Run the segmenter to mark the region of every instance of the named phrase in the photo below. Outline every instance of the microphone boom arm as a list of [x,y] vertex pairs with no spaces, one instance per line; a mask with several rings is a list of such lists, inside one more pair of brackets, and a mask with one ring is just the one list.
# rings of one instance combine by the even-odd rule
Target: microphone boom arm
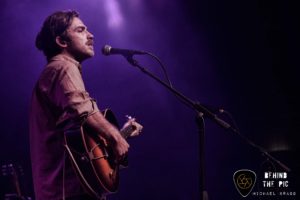
[[202,113],[206,116],[212,119],[218,124],[222,127],[226,129],[231,129],[235,132],[239,132],[226,122],[218,117],[217,115],[213,113],[205,107],[198,102],[195,102],[190,99],[182,94],[178,91],[166,83],[150,72],[144,67],[139,64],[134,58],[133,60],[133,56],[127,56],[126,58],[129,63],[134,66],[138,68],[144,73],[148,75],[163,85],[176,95],[176,96],[181,98],[185,104],[186,105],[192,109],[200,113]]
[[199,103],[200,102],[195,102],[190,99],[166,83],[150,72],[144,67],[139,64],[138,61],[133,58],[133,54],[129,56],[125,56],[125,57],[130,64],[140,69],[141,71],[157,81],[168,89],[178,97],[181,99],[184,104],[198,113],[198,115],[203,115],[209,118],[215,122],[217,124],[226,130],[230,131],[238,135],[252,147],[256,149],[260,152],[265,156],[276,163],[289,173],[291,170],[290,168],[269,154],[266,150],[259,146],[243,135],[236,129],[233,127],[228,123],[222,119],[219,118],[216,114],[212,112],[204,106]]

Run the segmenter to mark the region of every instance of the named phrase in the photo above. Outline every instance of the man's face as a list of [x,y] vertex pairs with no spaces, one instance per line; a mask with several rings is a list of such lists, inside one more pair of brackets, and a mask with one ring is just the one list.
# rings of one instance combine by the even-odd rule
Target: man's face
[[79,18],[75,17],[72,22],[70,26],[67,30],[67,35],[69,40],[67,42],[67,46],[65,50],[73,57],[78,61],[81,62],[86,59],[91,57],[94,56],[93,40],[93,36],[87,29],[87,28]]

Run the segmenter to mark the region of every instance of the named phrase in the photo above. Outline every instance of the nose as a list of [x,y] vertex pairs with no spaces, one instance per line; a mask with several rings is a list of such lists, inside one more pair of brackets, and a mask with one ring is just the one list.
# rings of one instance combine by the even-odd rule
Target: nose
[[88,31],[87,30],[87,35],[89,39],[94,39],[94,35]]

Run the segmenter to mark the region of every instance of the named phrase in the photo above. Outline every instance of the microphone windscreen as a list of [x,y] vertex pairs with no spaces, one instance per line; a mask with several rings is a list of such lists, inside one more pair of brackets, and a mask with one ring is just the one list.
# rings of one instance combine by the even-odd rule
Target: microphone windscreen
[[102,54],[106,55],[110,55],[111,51],[110,53],[112,47],[109,45],[104,45],[102,49]]

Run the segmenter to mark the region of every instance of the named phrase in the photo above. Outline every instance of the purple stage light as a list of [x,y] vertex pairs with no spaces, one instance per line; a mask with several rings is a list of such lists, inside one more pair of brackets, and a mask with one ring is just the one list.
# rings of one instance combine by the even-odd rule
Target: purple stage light
[[119,4],[116,0],[105,0],[104,3],[104,9],[107,16],[107,23],[108,27],[112,29],[116,29],[123,25],[123,17]]

